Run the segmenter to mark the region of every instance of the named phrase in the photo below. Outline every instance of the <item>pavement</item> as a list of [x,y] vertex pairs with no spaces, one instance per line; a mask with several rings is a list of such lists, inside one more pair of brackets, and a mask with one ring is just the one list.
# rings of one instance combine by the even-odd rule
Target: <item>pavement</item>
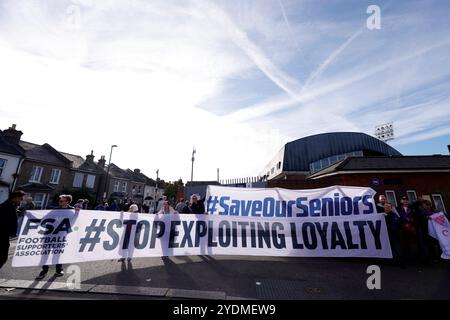
[[[441,260],[425,266],[411,261],[406,269],[401,269],[388,260],[360,258],[307,258],[285,257],[231,256],[185,256],[162,258],[140,258],[122,262],[109,260],[81,263],[71,266],[65,265],[66,274],[62,277],[53,277],[54,267],[51,267],[47,277],[41,281],[34,280],[40,271],[40,267],[28,267],[12,268],[11,264],[15,243],[11,244],[9,261],[0,271],[0,299],[207,299],[224,300],[271,299],[278,300],[363,299],[450,299],[450,262]],[[367,268],[371,265],[379,265],[381,273],[381,290],[369,290],[367,286],[368,273]],[[81,284],[78,288],[73,286],[74,266],[79,267]]]

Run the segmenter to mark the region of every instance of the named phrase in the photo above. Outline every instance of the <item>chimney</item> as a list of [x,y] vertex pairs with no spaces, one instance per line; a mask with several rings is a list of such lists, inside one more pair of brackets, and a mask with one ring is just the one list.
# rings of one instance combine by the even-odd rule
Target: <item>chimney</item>
[[23,133],[24,132],[16,130],[16,124],[13,124],[11,127],[6,130],[5,129],[2,133],[4,138],[8,141],[12,143],[19,143],[21,137]]
[[141,173],[140,172],[140,169],[134,169],[134,173],[137,174]]
[[105,156],[101,156],[100,160],[98,161],[98,165],[103,168],[104,168],[106,163]]
[[95,156],[93,154],[93,150],[91,150],[91,154],[90,155],[86,155],[86,161],[91,163],[95,162],[94,161]]

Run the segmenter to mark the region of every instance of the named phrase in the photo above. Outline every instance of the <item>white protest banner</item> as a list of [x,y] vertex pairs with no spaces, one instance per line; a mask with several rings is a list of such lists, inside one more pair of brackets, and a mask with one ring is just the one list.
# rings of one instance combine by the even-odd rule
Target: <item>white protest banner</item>
[[373,198],[375,192],[372,188],[338,186],[334,186],[326,188],[303,190],[292,190],[277,188],[239,188],[216,186],[208,186],[206,197],[206,213],[227,216],[247,216],[263,218],[270,217],[276,217],[280,218],[291,217],[326,217],[349,216],[358,216],[376,213],[375,204]]
[[[249,216],[227,216],[215,214],[200,215],[178,214],[156,215],[82,210],[77,213],[73,210],[47,210],[27,212],[17,243],[12,266],[34,266],[47,264],[70,263],[108,259],[189,255],[239,255],[333,257],[377,257],[388,258],[392,257],[383,215],[374,214],[368,207],[374,208],[370,191],[367,198],[365,193],[353,197],[351,203],[353,215],[296,216],[284,217],[256,217],[258,205],[251,205]],[[298,201],[294,197],[285,199],[296,203],[297,210],[292,208],[292,213],[298,214],[298,207],[302,208],[303,200]],[[317,200],[326,202],[326,193],[322,193]],[[251,199],[247,197],[248,201],[266,201],[257,197]],[[359,206],[357,197],[361,197],[361,208]],[[236,188],[225,188],[229,191]],[[208,207],[213,208],[209,202]]]
[[446,216],[445,216],[443,212],[439,212],[432,215],[430,220],[428,222],[428,227],[429,235],[438,240],[439,244],[441,248],[442,252],[441,259],[450,259],[450,223]]

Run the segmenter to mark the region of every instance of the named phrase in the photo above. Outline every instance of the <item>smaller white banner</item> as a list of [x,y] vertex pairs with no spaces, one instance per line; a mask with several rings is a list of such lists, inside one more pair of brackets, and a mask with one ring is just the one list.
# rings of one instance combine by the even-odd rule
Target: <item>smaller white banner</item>
[[431,220],[429,220],[428,225],[429,235],[438,240],[442,251],[441,259],[450,259],[450,224],[444,213],[440,212],[431,216]]

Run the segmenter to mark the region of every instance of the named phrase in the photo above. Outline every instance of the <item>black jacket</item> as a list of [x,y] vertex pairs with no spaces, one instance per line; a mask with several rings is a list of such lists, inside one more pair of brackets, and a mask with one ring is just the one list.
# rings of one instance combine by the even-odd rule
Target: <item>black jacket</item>
[[7,200],[0,205],[0,236],[3,237],[15,236],[17,231],[17,207],[9,200]]
[[198,200],[197,203],[192,203],[190,207],[190,211],[194,214],[205,214],[205,212],[204,199],[202,200]]
[[191,212],[191,211],[189,207],[190,206],[185,205],[181,211],[181,213],[186,214],[192,213]]

